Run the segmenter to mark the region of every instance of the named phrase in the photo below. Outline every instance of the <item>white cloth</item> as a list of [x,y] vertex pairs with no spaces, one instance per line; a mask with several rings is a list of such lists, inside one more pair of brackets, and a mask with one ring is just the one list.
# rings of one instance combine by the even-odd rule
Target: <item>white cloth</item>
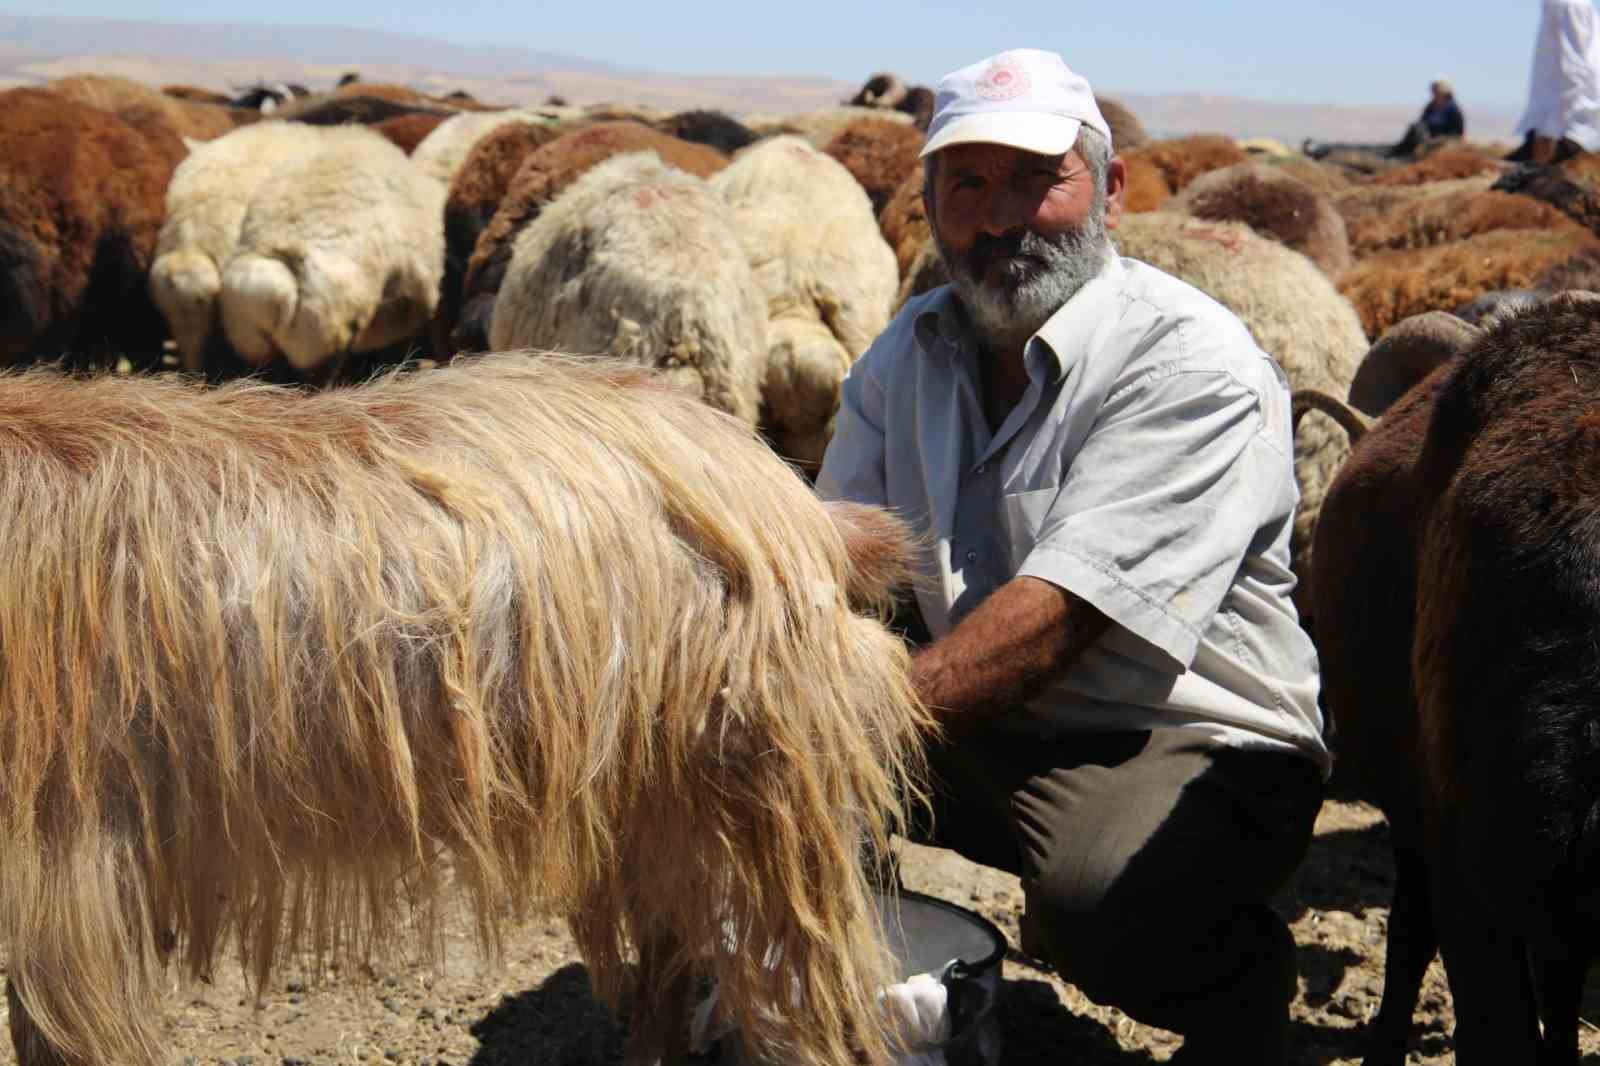
[[1600,150],[1600,20],[1591,0],[1544,0],[1532,67],[1527,108],[1517,128],[1518,135],[1533,132],[1553,138],[1568,137],[1588,151]]
[[918,583],[918,602],[934,638],[945,635],[986,596],[1018,574],[1039,577],[1082,597],[1117,624],[1002,727],[1044,736],[1163,727],[1192,727],[1227,745],[1301,752],[1326,771],[1331,761],[1321,735],[1317,658],[1290,599],[1289,538],[1298,493],[1293,474],[1289,394],[1282,372],[1231,313],[1201,292],[1145,264],[1108,255],[1106,266],[1029,341],[1025,358],[1030,381],[1023,398],[992,437],[981,407],[976,350],[946,286],[910,302],[850,370],[817,487],[823,496],[891,506],[932,544],[932,572]]

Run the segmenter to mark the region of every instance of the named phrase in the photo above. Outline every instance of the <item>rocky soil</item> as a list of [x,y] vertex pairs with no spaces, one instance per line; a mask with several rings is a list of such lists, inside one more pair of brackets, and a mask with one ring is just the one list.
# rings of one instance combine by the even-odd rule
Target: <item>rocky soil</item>
[[[234,966],[225,967],[212,984],[173,990],[165,1007],[173,1064],[259,1066],[394,1062],[430,1066],[607,1066],[620,1062],[622,1037],[608,1013],[592,998],[585,970],[559,922],[535,922],[514,933],[498,968],[480,964],[465,922],[448,930],[447,964],[441,973],[422,965],[397,965],[359,979],[335,973],[287,975],[258,995],[252,994]],[[1391,876],[1386,827],[1372,807],[1331,800],[1324,805],[1308,860],[1277,901],[1300,946],[1301,992],[1294,1007],[1293,1066],[1354,1066],[1359,1063],[1362,1025],[1377,1009],[1382,989],[1382,958]],[[1098,1005],[1051,975],[1014,958],[1005,963],[1002,1007],[1007,1066],[1133,1066],[1166,1060],[1181,1042],[1169,1033],[1139,1025],[1116,1010]],[[907,885],[983,912],[1016,941],[1020,893],[1015,878],[969,864],[949,853],[907,846],[901,862]],[[1436,962],[1429,974],[1415,1024],[1410,1063],[1451,1064],[1453,1015],[1442,970]],[[1600,1030],[1586,1025],[1583,1036],[1584,1060],[1600,1062]],[[16,1062],[6,1041],[0,1064]]]

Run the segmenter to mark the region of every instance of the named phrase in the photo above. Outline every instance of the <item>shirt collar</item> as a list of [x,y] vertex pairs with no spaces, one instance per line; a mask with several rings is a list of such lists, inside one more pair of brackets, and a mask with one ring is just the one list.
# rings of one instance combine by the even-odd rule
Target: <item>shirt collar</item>
[[[1075,356],[1109,309],[1123,285],[1124,268],[1115,248],[1108,243],[1107,255],[1099,273],[1054,313],[1029,341],[1025,349],[1025,358],[1032,376],[1034,365],[1045,359],[1050,379],[1059,380],[1065,377]],[[913,329],[924,353],[948,355],[961,350],[971,339],[970,329],[960,308],[952,286],[947,284],[934,292],[925,309],[916,316]]]

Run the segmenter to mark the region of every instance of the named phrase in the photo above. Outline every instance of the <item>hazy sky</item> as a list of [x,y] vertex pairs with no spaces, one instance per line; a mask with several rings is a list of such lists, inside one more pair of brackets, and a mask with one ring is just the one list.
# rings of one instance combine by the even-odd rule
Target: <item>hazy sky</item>
[[19,4],[0,1],[3,12],[203,21],[339,24],[446,38],[456,43],[516,46],[571,53],[628,67],[675,73],[801,74],[855,81],[880,68],[930,83],[943,72],[1004,48],[1026,45],[1056,49],[1098,86],[1125,91],[1200,92],[1284,100],[1420,105],[1434,76],[1452,76],[1463,104],[1516,108],[1524,98],[1538,16],[1538,0],[1149,0],[1143,3],[1094,0],[885,3],[802,0],[787,3],[601,0],[501,4],[484,0],[282,0],[237,4],[207,0],[61,0]]

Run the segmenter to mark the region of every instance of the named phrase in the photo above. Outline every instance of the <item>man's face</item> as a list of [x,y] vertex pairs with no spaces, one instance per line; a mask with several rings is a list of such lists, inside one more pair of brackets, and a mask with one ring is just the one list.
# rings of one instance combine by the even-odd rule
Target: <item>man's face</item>
[[1121,160],[1111,160],[1104,197],[1097,195],[1096,178],[1075,150],[1054,158],[994,144],[961,144],[939,151],[927,192],[930,223],[957,292],[990,348],[1013,347],[1037,330],[1052,313],[1098,272],[1106,253],[1105,232],[1119,221],[1124,173]]

